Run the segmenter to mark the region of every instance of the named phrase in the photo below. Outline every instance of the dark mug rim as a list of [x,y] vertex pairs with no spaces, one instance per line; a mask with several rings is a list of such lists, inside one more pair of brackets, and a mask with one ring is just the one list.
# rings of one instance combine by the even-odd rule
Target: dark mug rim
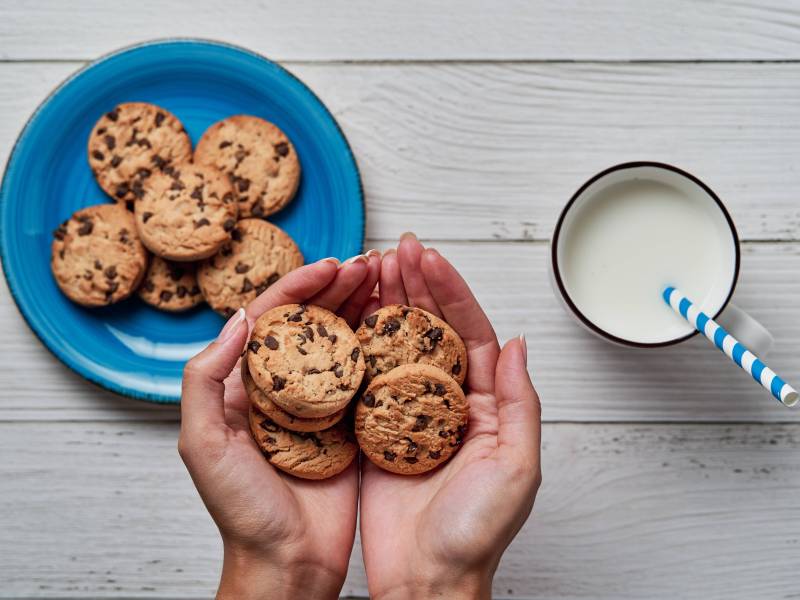
[[670,171],[695,183],[715,202],[722,213],[730,229],[734,242],[735,262],[733,275],[726,298],[719,309],[712,317],[717,318],[728,306],[738,282],[741,258],[740,240],[733,219],[724,204],[714,191],[697,177],[682,169],[670,164],[654,161],[632,161],[618,164],[605,169],[594,175],[578,188],[562,210],[556,224],[551,244],[551,265],[555,281],[559,292],[573,314],[589,329],[604,338],[621,345],[639,348],[655,348],[668,346],[680,343],[698,334],[697,330],[681,337],[660,342],[648,343],[638,342],[619,337],[599,327],[582,313],[568,294],[558,265],[558,244],[565,219],[571,208],[588,187],[600,179],[614,172],[627,169],[649,167]]

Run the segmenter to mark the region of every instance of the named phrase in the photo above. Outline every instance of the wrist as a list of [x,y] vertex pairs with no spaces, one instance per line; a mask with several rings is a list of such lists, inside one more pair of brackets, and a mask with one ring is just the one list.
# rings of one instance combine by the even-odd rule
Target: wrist
[[236,599],[241,600],[274,600],[293,599],[301,597],[312,597],[322,600],[337,599],[345,578],[322,567],[309,564],[301,559],[294,561],[282,561],[226,548],[224,554],[223,568],[216,600]]
[[489,570],[463,572],[454,568],[450,570],[442,570],[437,574],[431,574],[425,575],[417,573],[414,578],[378,592],[369,594],[375,600],[422,600],[442,598],[455,598],[466,600],[482,600],[491,598],[492,574]]

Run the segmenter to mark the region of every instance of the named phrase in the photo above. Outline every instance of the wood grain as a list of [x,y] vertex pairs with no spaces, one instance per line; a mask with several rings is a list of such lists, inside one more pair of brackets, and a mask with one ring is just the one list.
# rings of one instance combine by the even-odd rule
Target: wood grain
[[[795,457],[800,448],[799,425],[661,425],[545,425],[543,437],[544,483],[536,503],[534,515],[508,551],[495,580],[495,597],[572,599],[679,598],[780,598],[796,593],[796,560],[800,538],[800,465]],[[211,596],[221,564],[218,536],[175,452],[176,424],[130,423],[4,423],[0,425],[0,455],[14,459],[0,461],[0,581],[0,597],[91,597],[194,598]],[[343,594],[366,595],[365,580],[357,546]]]
[[[543,402],[545,421],[798,421],[800,414],[780,405],[703,339],[697,338],[671,349],[639,351],[612,346],[584,331],[567,316],[552,293],[547,274],[547,245],[536,243],[445,243],[436,246],[461,270],[490,317],[501,341],[525,333],[529,342],[529,367]],[[39,419],[56,420],[176,420],[177,410],[122,399],[88,384],[67,370],[50,355],[25,326],[3,284],[0,294],[0,330],[4,331],[3,352],[8,368],[0,370],[0,389],[4,389],[4,400],[0,405],[0,421]],[[795,350],[800,334],[800,244],[746,244],[736,302],[767,326],[775,335],[776,345],[767,362],[789,382],[800,382],[800,369]]]
[[[601,169],[620,162],[647,159],[673,163],[694,173],[712,187],[728,205],[744,240],[800,240],[800,168],[796,168],[800,147],[800,64],[403,64],[381,65],[337,64],[289,64],[327,103],[343,127],[353,147],[363,175],[368,208],[368,236],[374,239],[394,239],[405,230],[413,230],[426,239],[515,240],[548,240],[561,208],[582,182]],[[27,117],[50,89],[80,65],[70,64],[0,64],[0,161],[4,161]]]
[[283,60],[450,60],[455,59],[512,60],[745,59],[783,59],[800,57],[800,40],[795,32],[800,22],[797,2],[720,0],[702,3],[684,0],[656,3],[616,0],[600,3],[589,0],[484,2],[480,0],[449,0],[433,3],[417,0],[371,2],[367,0],[342,0],[323,2],[309,0],[252,2],[233,0],[223,3],[206,0],[189,3],[148,0],[109,2],[101,0],[82,0],[79,5],[50,0],[36,3],[3,2],[0,6],[0,58],[15,59],[89,58],[127,44],[154,38],[182,36],[208,37],[240,44]]

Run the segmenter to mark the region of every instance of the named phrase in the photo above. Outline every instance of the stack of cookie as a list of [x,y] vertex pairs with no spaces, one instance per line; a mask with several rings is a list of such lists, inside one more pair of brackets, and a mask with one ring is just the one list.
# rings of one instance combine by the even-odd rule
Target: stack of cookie
[[[468,369],[465,344],[447,323],[422,309],[396,305],[386,306],[368,318],[355,334],[343,319],[318,306],[288,305],[269,310],[256,321],[241,368],[244,387],[251,402],[250,425],[253,436],[268,460],[276,467],[301,478],[322,479],[342,472],[355,457],[358,447],[353,438],[353,428],[362,451],[377,466],[401,475],[427,472],[450,458],[460,445],[466,432],[469,408],[461,387]],[[351,400],[359,396],[362,380],[369,383],[356,403],[354,424],[347,414]]]
[[298,477],[308,479],[324,479],[343,472],[356,456],[358,449],[352,435],[352,423],[346,418],[349,404],[359,389],[365,372],[365,365],[358,339],[345,321],[331,312],[317,306],[292,304],[278,307],[264,313],[255,323],[241,366],[242,379],[251,404],[250,425],[254,438],[267,458],[275,467]]
[[355,433],[362,451],[377,466],[397,474],[417,474],[427,472],[449,459],[461,444],[467,430],[469,407],[462,388],[467,372],[467,355],[464,343],[455,331],[443,320],[419,308],[389,304],[368,317],[356,332],[364,355],[368,385],[356,407],[355,418]]
[[99,184],[117,203],[94,206],[78,211],[55,231],[52,249],[52,269],[59,287],[71,300],[86,306],[102,306],[122,300],[137,290],[144,301],[166,311],[183,311],[206,300],[214,310],[227,317],[281,277],[304,262],[298,246],[284,231],[263,219],[284,207],[295,196],[300,176],[300,164],[292,143],[278,127],[254,116],[237,115],[216,123],[204,133],[194,153],[186,130],[176,117],[164,109],[148,103],[124,103],[100,118],[91,132],[88,145],[89,163]]

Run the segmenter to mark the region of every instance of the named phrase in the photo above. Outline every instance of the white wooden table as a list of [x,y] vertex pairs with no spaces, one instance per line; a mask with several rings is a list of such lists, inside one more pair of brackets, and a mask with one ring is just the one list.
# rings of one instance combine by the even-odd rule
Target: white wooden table
[[[727,202],[743,238],[743,267],[736,302],[766,324],[777,337],[770,364],[792,382],[800,378],[800,2],[735,0],[654,2],[570,0],[551,2],[465,0],[222,2],[79,2],[1,0],[0,5],[0,161],[4,162],[27,117],[54,86],[88,60],[123,45],[155,37],[200,36],[241,44],[279,60],[309,84],[333,111],[351,142],[363,173],[367,201],[369,246],[388,247],[404,230],[413,230],[454,260],[473,286],[504,340],[524,330],[529,340],[531,370],[544,403],[544,483],[532,517],[507,554],[495,578],[495,596],[518,598],[788,598],[800,595],[796,576],[800,546],[800,412],[783,409],[698,339],[667,351],[645,352],[613,348],[581,331],[558,307],[546,278],[547,243],[559,209],[581,182],[599,169],[624,160],[653,159],[681,165],[707,182]],[[220,566],[220,542],[175,452],[178,411],[124,399],[90,386],[56,361],[26,327],[3,284],[0,302],[0,598],[194,598],[212,595]],[[365,578],[357,545],[343,594],[366,595]]]

